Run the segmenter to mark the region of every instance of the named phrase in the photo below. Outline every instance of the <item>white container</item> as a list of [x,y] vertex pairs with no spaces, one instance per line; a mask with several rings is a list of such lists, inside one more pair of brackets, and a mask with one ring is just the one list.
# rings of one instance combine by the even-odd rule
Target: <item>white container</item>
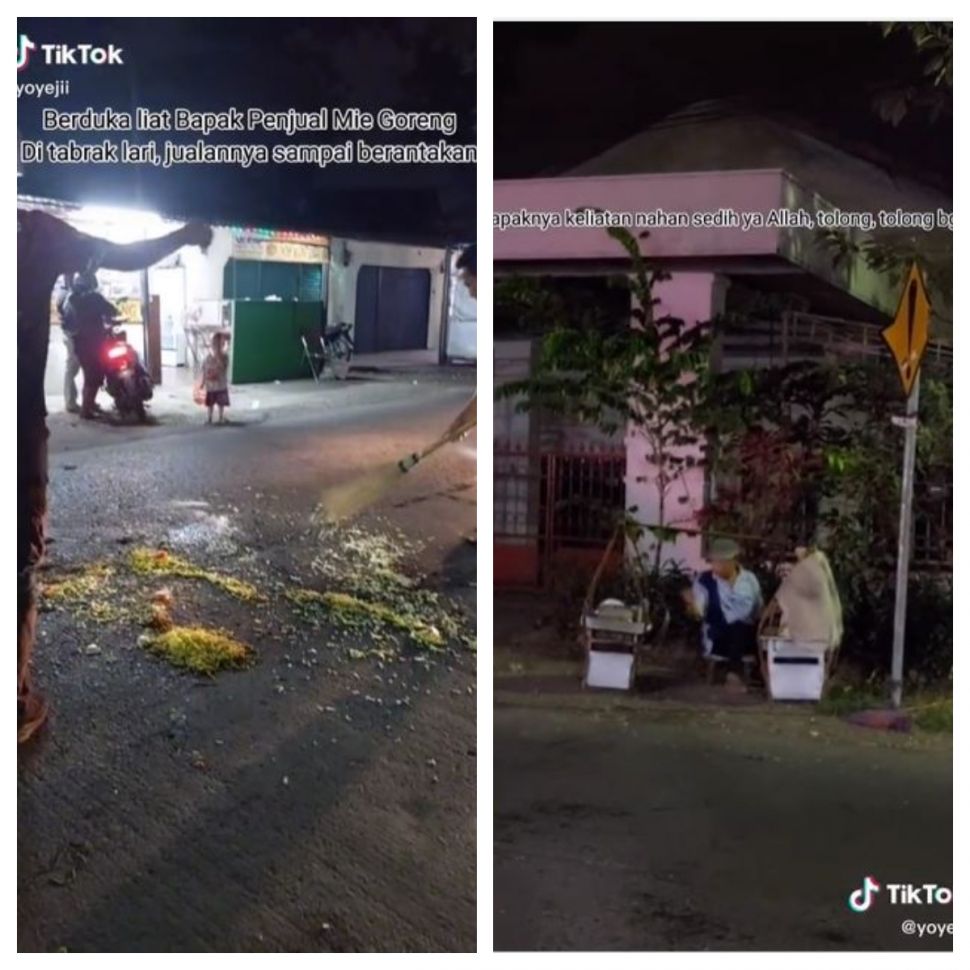
[[821,699],[825,681],[825,659],[827,645],[822,642],[792,640],[787,638],[767,637],[761,643],[767,654],[768,675],[771,697],[775,700],[800,700],[817,701]]
[[588,654],[585,686],[592,688],[606,688],[626,691],[632,689],[634,672],[634,654],[630,652],[616,652],[598,649],[591,649]]

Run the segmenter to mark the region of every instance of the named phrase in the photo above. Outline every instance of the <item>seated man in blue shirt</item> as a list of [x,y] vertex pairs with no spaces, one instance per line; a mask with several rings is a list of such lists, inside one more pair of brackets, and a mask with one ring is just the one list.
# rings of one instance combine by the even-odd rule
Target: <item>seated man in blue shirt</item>
[[739,547],[735,541],[727,538],[713,540],[708,559],[711,568],[700,575],[691,588],[684,591],[684,598],[689,614],[702,621],[702,633],[705,654],[723,658],[727,664],[727,685],[732,686],[742,685],[742,658],[757,651],[756,630],[762,606],[762,596],[760,586],[754,574],[742,567],[738,561]]

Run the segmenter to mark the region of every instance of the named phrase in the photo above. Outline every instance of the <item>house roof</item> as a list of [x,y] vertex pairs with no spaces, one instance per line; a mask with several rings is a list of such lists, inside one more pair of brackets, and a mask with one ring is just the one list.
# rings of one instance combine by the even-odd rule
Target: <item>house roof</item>
[[908,178],[892,174],[889,167],[869,157],[843,150],[817,136],[802,122],[762,113],[730,101],[705,101],[692,104],[562,174],[580,176],[715,171],[776,168],[783,169],[831,203],[850,211],[876,211],[883,209],[930,211],[940,207],[951,210],[953,201],[946,194]]

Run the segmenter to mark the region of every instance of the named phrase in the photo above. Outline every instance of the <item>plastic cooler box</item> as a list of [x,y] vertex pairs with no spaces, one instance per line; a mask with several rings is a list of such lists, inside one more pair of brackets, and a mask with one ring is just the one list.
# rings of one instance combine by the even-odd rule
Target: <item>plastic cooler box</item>
[[803,700],[816,701],[821,699],[825,681],[825,662],[827,646],[824,642],[802,641],[770,636],[762,641],[767,657],[770,692],[774,700]]

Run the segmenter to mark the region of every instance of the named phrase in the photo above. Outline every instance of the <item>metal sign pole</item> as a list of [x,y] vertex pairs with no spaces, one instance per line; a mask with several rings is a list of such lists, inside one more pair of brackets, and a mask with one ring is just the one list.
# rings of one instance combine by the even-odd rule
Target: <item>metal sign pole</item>
[[918,373],[907,401],[906,415],[902,422],[905,428],[902,486],[899,527],[891,676],[891,700],[893,708],[899,709],[902,699],[904,651],[909,570],[912,542],[912,512],[918,420],[920,377]]

